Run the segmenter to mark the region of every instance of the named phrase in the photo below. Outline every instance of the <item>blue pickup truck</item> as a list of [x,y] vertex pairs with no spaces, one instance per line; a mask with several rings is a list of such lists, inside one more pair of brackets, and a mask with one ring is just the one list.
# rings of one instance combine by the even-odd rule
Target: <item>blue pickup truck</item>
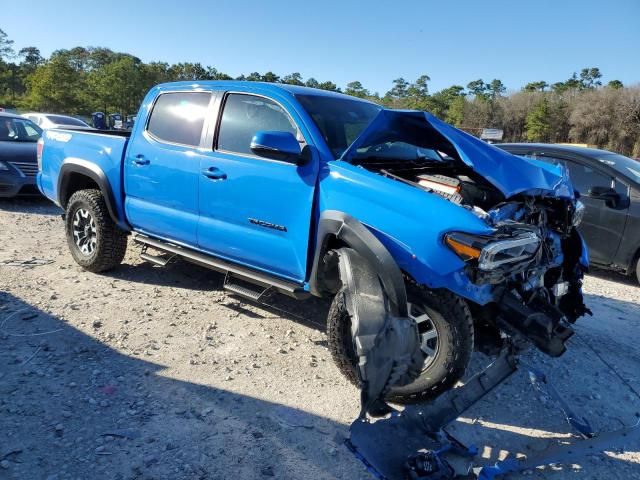
[[589,262],[585,245],[576,229],[583,212],[564,167],[515,156],[486,144],[422,111],[393,111],[346,95],[290,85],[207,81],[163,84],[152,88],[144,99],[132,132],[49,129],[43,136],[37,183],[41,192],[64,209],[68,245],[75,262],[91,272],[104,272],[122,263],[130,235],[145,260],[160,265],[179,257],[225,273],[225,289],[258,302],[274,291],[302,299],[310,295],[333,298],[327,321],[330,350],[340,370],[363,390],[363,399],[371,408],[383,398],[405,403],[431,398],[452,387],[463,374],[474,348],[492,353],[509,336],[523,337],[551,356],[562,355],[574,321],[586,312],[580,286]]

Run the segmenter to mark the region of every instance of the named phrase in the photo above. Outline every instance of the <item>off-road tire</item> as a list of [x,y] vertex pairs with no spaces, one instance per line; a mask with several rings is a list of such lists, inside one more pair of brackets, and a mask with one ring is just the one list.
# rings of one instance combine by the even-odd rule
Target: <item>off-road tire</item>
[[[474,336],[472,316],[466,303],[462,298],[445,291],[434,292],[410,285],[407,291],[410,302],[421,307],[428,313],[438,333],[439,345],[434,359],[414,382],[405,386],[392,388],[387,397],[388,401],[404,404],[414,403],[435,398],[455,385],[464,374],[473,350]],[[359,381],[356,369],[356,356],[351,334],[351,321],[345,305],[344,291],[340,290],[336,295],[330,307],[327,320],[327,329],[329,349],[333,359],[341,373],[354,385],[359,386]]]
[[[125,256],[127,245],[127,233],[117,227],[109,214],[104,198],[99,190],[95,189],[78,190],[72,195],[67,204],[65,220],[65,228],[68,246],[75,261],[86,270],[96,273],[110,270],[120,264]],[[82,209],[89,213],[95,226],[95,246],[89,254],[82,252],[77,244],[74,235],[74,218],[77,212]]]
[[640,254],[638,258],[636,261],[635,270],[635,274],[636,280],[640,285]]

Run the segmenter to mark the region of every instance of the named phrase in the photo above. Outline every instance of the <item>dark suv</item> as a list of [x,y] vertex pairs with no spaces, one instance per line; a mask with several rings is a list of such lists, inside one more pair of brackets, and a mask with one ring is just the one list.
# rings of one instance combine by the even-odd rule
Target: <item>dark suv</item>
[[38,194],[36,186],[36,175],[38,171],[37,158],[37,143],[42,133],[42,129],[26,118],[15,114],[0,112],[0,197],[12,197],[19,194]]
[[540,144],[498,144],[497,146],[513,154],[542,160],[553,163],[562,163],[568,167],[573,185],[581,194],[580,199],[586,208],[584,218],[579,228],[589,248],[590,260],[594,265],[623,272],[630,275],[634,274],[640,282],[640,162],[609,151],[568,145]]

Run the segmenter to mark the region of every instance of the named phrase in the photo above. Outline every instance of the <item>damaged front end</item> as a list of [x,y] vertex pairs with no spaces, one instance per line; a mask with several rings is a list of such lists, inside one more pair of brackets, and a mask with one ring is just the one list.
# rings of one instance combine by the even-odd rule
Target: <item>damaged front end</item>
[[520,200],[503,203],[487,212],[475,207],[474,211],[495,229],[492,235],[472,235],[461,232],[449,232],[444,237],[444,241],[465,263],[465,272],[470,281],[478,285],[488,284],[493,286],[494,301],[485,306],[476,308],[476,315],[483,322],[494,325],[500,330],[526,337],[542,351],[553,357],[559,356],[566,350],[565,343],[574,332],[570,325],[588,311],[583,302],[581,290],[583,274],[587,267],[586,249],[576,228],[582,218],[583,206],[572,199],[523,196]]
[[[420,287],[446,290],[465,299],[473,316],[477,346],[487,352],[498,352],[503,345],[505,337],[526,338],[547,355],[558,357],[566,350],[565,343],[573,334],[572,323],[589,311],[583,303],[582,278],[588,267],[588,256],[585,244],[577,230],[585,209],[577,198],[565,168],[511,155],[448,125],[427,113],[383,110],[344,153],[341,160],[392,181],[392,191],[409,199],[405,207],[396,197],[394,206],[406,220],[411,216],[403,210],[422,205],[425,211],[413,215],[429,222],[410,227],[385,223],[386,228],[378,228],[398,250],[409,250],[408,260],[399,260],[408,279]],[[377,297],[377,325],[361,320],[358,328],[371,328],[367,336],[376,340],[359,347],[359,360],[378,358],[368,363],[368,377],[384,383],[371,391],[385,391],[392,385],[401,386],[411,381],[415,342],[406,334],[400,342],[397,335],[412,319],[389,316],[383,290]],[[359,293],[348,284],[352,312],[356,313]],[[342,285],[350,273],[341,266]],[[414,189],[423,191],[426,196],[418,198]],[[385,370],[381,376],[373,373],[379,367]],[[354,328],[353,337],[358,343],[358,332]],[[394,334],[394,325],[403,325]],[[407,358],[404,370],[398,367]],[[363,216],[371,215],[363,209]]]

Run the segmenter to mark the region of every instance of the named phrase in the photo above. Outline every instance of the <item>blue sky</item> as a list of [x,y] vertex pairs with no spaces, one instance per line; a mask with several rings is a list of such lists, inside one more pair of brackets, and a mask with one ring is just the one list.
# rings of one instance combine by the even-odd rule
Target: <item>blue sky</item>
[[102,46],[136,55],[144,61],[160,60],[169,62],[190,61],[210,65],[233,76],[243,73],[273,71],[281,76],[298,70],[305,78],[312,76],[320,81],[331,80],[343,88],[349,81],[359,80],[372,91],[383,93],[389,89],[393,79],[401,76],[411,81],[426,72],[431,78],[431,91],[481,78],[487,81],[499,77],[510,90],[517,90],[529,81],[545,80],[551,83],[564,80],[583,67],[596,66],[603,72],[605,81],[618,78],[628,85],[640,82],[640,0],[538,0],[534,2],[521,0],[457,1],[435,0],[373,1],[366,2],[325,0],[320,2],[265,0],[210,1],[118,0],[91,2],[84,0],[30,0],[26,9],[23,1],[0,0],[0,26],[15,42],[16,48],[36,45],[46,57],[55,49],[77,46]]

